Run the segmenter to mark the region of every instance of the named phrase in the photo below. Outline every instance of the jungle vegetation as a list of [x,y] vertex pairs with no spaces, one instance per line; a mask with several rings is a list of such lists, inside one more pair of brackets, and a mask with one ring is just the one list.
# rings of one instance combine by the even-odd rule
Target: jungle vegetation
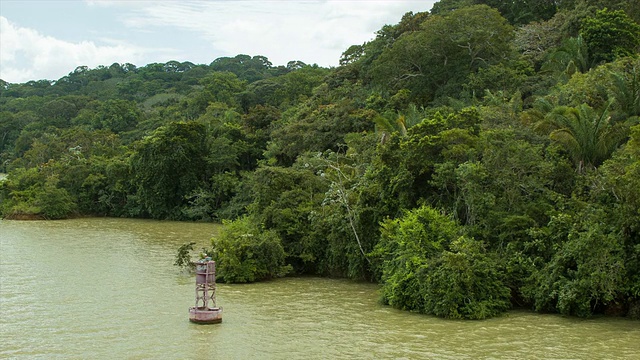
[[430,12],[406,13],[397,24],[383,26],[371,41],[346,48],[337,67],[329,69],[292,60],[285,66],[274,66],[265,56],[220,57],[208,65],[174,61],[137,66],[117,63],[92,69],[80,67],[58,80],[36,80],[18,84],[0,82],[0,171],[9,175],[0,185],[0,206],[3,217],[57,219],[81,215],[223,222],[226,230],[205,251],[218,262],[221,281],[252,282],[288,274],[312,274],[380,282],[382,301],[398,308],[450,318],[485,319],[515,306],[584,317],[602,313],[640,318],[640,14],[635,1],[599,0],[441,0]]

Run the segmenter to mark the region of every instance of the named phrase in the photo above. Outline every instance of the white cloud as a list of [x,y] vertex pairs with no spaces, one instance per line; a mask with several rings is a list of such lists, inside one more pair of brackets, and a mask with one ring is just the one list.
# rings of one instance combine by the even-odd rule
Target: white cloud
[[[149,0],[86,0],[83,2],[90,6],[99,7],[103,8],[107,8],[124,7],[129,8],[133,7],[144,6],[146,1],[148,7]],[[165,1],[172,1],[170,0],[162,0]]]
[[115,62],[135,62],[142,59],[146,50],[124,43],[105,45],[97,45],[92,41],[85,41],[74,43],[60,40],[49,36],[43,35],[32,29],[20,27],[12,23],[4,17],[0,15],[0,78],[11,83],[23,82],[36,79],[47,79],[56,80],[72,71],[75,67],[85,65],[91,67],[111,64]]
[[435,1],[342,1],[307,1],[303,2],[285,1],[166,1],[138,7],[124,18],[124,24],[128,27],[140,29],[168,26],[189,31],[210,44],[216,50],[220,52],[219,56],[233,56],[240,53],[267,56],[274,64],[283,64],[290,60],[300,60],[325,66],[336,65],[342,52],[351,45],[360,44],[373,38],[374,32],[386,23],[395,24],[406,11],[424,11],[429,9]]

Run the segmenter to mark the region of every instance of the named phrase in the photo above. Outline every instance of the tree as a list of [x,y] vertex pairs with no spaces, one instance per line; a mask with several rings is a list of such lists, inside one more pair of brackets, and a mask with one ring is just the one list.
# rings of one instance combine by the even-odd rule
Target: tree
[[108,129],[115,133],[119,133],[131,130],[135,128],[142,117],[142,114],[135,103],[131,101],[121,100],[108,100],[101,104],[95,116],[94,122],[97,129]]
[[14,118],[13,113],[7,112],[2,112],[0,115],[0,152],[2,152],[8,145],[13,143],[18,136],[20,132],[21,128],[20,124],[18,120]]
[[285,253],[276,231],[260,229],[255,220],[246,216],[231,222],[224,222],[225,226],[219,235],[212,239],[212,248],[206,252],[217,262],[217,275],[220,281],[227,282],[241,283],[258,281],[283,276],[291,270],[291,266],[285,266]]
[[346,92],[341,100],[334,100],[335,93],[329,92],[325,89],[317,89],[316,95],[283,115],[280,120],[272,124],[271,141],[268,146],[265,156],[274,163],[290,166],[295,162],[296,157],[308,151],[322,152],[326,150],[337,151],[342,143],[346,133],[359,132],[371,129],[373,124],[372,119],[375,115],[374,111],[360,108],[355,98],[361,94],[354,93],[352,88],[342,89]]
[[547,20],[553,16],[557,9],[557,5],[558,1],[552,0],[514,0],[510,1],[490,0],[442,0],[435,3],[431,11],[434,14],[442,14],[446,12],[474,5],[483,4],[496,8],[511,24],[518,25],[526,24],[532,21]]
[[55,126],[59,128],[68,127],[71,119],[77,115],[78,109],[75,105],[69,101],[62,99],[56,99],[46,103],[39,109],[41,118],[45,119],[46,123]]
[[499,315],[511,307],[510,300],[510,289],[504,284],[504,276],[495,255],[487,252],[484,248],[483,243],[474,239],[462,236],[453,241],[449,251],[444,251],[438,259],[429,263],[425,271],[426,278],[423,290],[424,302],[424,312],[447,318],[460,319],[485,319]]
[[400,218],[394,220],[388,219],[381,224],[382,236],[372,255],[376,257],[382,273],[382,294],[384,302],[395,307],[417,311],[423,311],[425,298],[421,294],[422,283],[426,277],[419,272],[427,266],[429,261],[448,248],[459,230],[451,219],[432,208],[424,206],[407,212]]
[[481,242],[460,235],[461,230],[454,221],[429,206],[422,206],[404,214],[401,218],[393,220],[388,219],[381,224],[382,236],[373,253],[382,271],[382,300],[395,307],[450,318],[482,319],[494,316],[509,308],[509,290],[503,283],[503,275],[499,270],[496,260],[487,255]]
[[607,217],[602,210],[589,206],[574,217],[564,217],[569,223],[564,230],[563,241],[554,245],[558,248],[554,253],[551,260],[533,274],[531,287],[526,289],[526,293],[533,298],[535,308],[540,311],[555,310],[563,314],[589,317],[600,307],[616,300],[624,287],[626,270],[623,252],[623,242],[619,232],[615,231],[601,220]]
[[476,0],[441,0],[435,2],[430,12],[434,15],[443,15],[447,13],[461,8],[477,5],[478,1]]
[[323,202],[324,205],[332,204],[337,204],[344,209],[350,230],[353,234],[361,254],[366,261],[371,263],[364,249],[358,229],[357,219],[358,217],[353,208],[352,199],[358,187],[355,179],[362,177],[362,169],[359,169],[346,161],[346,157],[341,157],[339,153],[334,153],[328,152],[327,157],[322,159],[326,167],[324,171],[321,170],[320,176],[330,181],[330,185]]
[[532,21],[548,20],[556,13],[558,1],[556,0],[514,0],[510,1],[494,0],[480,0],[479,2],[498,9],[503,16],[508,19],[511,24],[516,25],[521,25],[530,23]]
[[430,16],[422,25],[422,30],[408,33],[398,38],[392,47],[387,47],[373,65],[373,79],[376,84],[390,86],[396,90],[405,88],[411,91],[412,99],[418,103],[432,99],[437,95],[458,96],[460,85],[466,81],[468,75],[483,67],[499,63],[509,58],[511,54],[511,40],[513,36],[513,29],[497,11],[485,5],[479,5],[460,9],[438,16]]
[[211,69],[218,72],[230,72],[235,74],[240,80],[244,80],[249,83],[269,77],[269,71],[272,67],[272,64],[267,57],[261,56],[252,56],[241,54],[232,58],[230,57],[223,57],[215,59],[210,65]]
[[205,139],[205,126],[195,122],[176,122],[159,128],[150,136],[142,140],[137,147],[132,159],[132,169],[135,181],[138,185],[137,194],[139,201],[143,208],[143,213],[153,218],[162,219],[181,219],[181,208],[187,204],[185,197],[203,184],[207,180],[206,161],[207,149]]
[[204,87],[201,92],[196,93],[193,97],[190,97],[187,103],[187,108],[185,112],[186,117],[192,120],[203,114],[206,110],[209,104],[214,102],[218,102],[226,104],[230,107],[239,107],[239,96],[245,89],[246,83],[238,78],[233,72],[214,72],[209,74],[200,80],[200,84]]
[[619,239],[623,248],[624,263],[627,273],[622,280],[627,284],[619,287],[618,292],[622,292],[615,300],[622,304],[629,304],[628,315],[633,318],[640,319],[640,125],[636,125],[631,128],[629,141],[613,154],[612,158],[606,161],[590,180],[596,185],[591,188],[589,202],[598,204],[606,216],[595,219],[600,224],[606,224],[610,226],[611,235]]
[[605,8],[596,12],[595,16],[587,18],[583,21],[580,33],[585,40],[591,57],[595,63],[608,62],[620,57],[629,56],[636,53],[640,50],[640,25],[636,24],[623,10],[609,10]]
[[536,125],[537,129],[550,131],[550,138],[562,145],[570,155],[580,173],[589,168],[593,168],[599,165],[610,156],[613,151],[618,147],[625,135],[626,125],[619,123],[613,123],[607,109],[598,112],[585,104],[575,107],[558,106]]
[[562,39],[561,24],[555,17],[553,20],[538,22],[532,22],[521,27],[516,30],[514,42],[516,49],[522,53],[524,57],[530,60],[537,69],[549,50],[559,45]]
[[57,175],[49,175],[35,168],[27,170],[21,169],[12,174],[7,183],[2,185],[6,197],[0,204],[0,209],[3,217],[14,218],[19,218],[23,217],[30,218],[57,219],[65,218],[72,214],[76,209],[77,205],[72,197],[65,189],[58,186],[59,180]]
[[578,37],[566,39],[561,46],[548,54],[547,61],[543,66],[542,71],[551,71],[557,74],[562,74],[566,82],[575,72],[586,73],[593,65],[589,58],[588,53],[587,45],[583,40],[582,36],[579,35]]
[[640,58],[633,59],[629,58],[621,60],[623,68],[618,71],[614,70],[610,72],[612,82],[612,86],[609,92],[610,96],[613,100],[619,113],[624,117],[636,117],[640,116]]

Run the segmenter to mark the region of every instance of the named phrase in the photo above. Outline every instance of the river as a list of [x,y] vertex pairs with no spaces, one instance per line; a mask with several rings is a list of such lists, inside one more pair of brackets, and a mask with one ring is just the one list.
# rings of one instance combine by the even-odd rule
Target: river
[[255,284],[233,285],[219,284],[218,304],[224,307],[223,324],[198,325],[188,322],[188,308],[194,303],[194,279],[172,265],[177,246],[195,240],[200,247],[208,244],[208,239],[220,229],[210,224],[91,218],[59,221],[0,221],[0,359],[189,359],[204,358],[227,359],[429,359],[497,359],[637,359],[640,352],[640,322],[617,318],[578,319],[513,310],[504,316],[484,321],[454,321],[400,311],[377,303],[377,285],[344,280],[311,278],[288,278]]

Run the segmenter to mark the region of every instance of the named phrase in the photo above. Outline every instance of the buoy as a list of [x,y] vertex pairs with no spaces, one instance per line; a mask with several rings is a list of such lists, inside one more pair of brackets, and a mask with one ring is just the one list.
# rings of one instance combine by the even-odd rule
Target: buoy
[[203,324],[213,324],[222,322],[222,307],[218,307],[216,303],[216,290],[215,267],[215,261],[211,261],[210,258],[204,258],[206,259],[195,262],[196,274],[196,285],[195,289],[196,297],[195,306],[189,308],[189,320],[194,323]]

